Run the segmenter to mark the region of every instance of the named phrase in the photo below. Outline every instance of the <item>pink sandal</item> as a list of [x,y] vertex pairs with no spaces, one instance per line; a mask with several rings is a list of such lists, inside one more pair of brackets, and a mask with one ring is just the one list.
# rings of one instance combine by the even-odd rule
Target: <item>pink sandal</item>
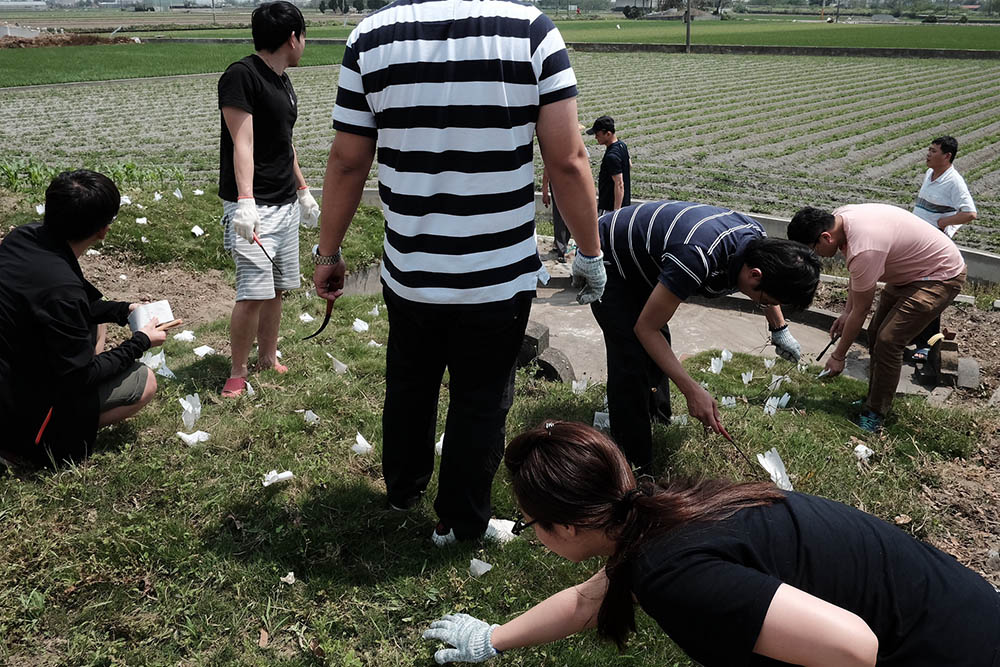
[[231,377],[226,382],[221,393],[222,398],[231,398],[240,396],[244,393],[246,385],[246,379],[242,377]]

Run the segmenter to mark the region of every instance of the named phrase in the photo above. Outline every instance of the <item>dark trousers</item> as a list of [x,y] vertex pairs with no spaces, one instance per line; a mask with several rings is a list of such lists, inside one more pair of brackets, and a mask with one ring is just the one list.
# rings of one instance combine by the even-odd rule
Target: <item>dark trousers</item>
[[[612,436],[631,464],[645,473],[652,473],[652,450],[651,417],[667,422],[671,414],[668,378],[649,356],[632,330],[653,288],[644,284],[640,287],[628,284],[613,269],[608,272],[608,282],[602,299],[590,305],[604,336],[607,356],[608,378],[607,385],[611,432]],[[664,327],[663,334],[669,345],[670,337],[668,328]]]
[[554,241],[557,251],[560,256],[565,256],[568,249],[568,244],[571,234],[562,217],[559,211],[555,197],[550,185],[550,194],[552,214]]
[[918,349],[929,347],[929,340],[935,335],[941,332],[941,316],[939,315],[919,334],[911,341]]
[[449,403],[435,508],[439,518],[460,540],[481,537],[491,516],[491,486],[505,447],[505,421],[513,399],[515,360],[524,335],[533,295],[524,293],[508,301],[475,308],[428,305],[405,300],[383,288],[389,324],[386,365],[386,390],[383,414],[383,444],[382,465],[389,501],[399,505],[425,490],[434,471],[434,447],[439,393],[444,370],[449,370]]

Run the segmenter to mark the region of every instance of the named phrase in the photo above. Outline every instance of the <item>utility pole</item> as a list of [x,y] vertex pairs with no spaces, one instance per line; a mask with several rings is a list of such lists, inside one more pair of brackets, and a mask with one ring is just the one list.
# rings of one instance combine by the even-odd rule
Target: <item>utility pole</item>
[[217,24],[216,18],[215,5],[215,0],[211,0],[212,16],[212,24],[215,25]]
[[686,23],[686,32],[685,53],[691,53],[691,38],[692,4],[691,0],[687,0],[687,6],[685,19]]

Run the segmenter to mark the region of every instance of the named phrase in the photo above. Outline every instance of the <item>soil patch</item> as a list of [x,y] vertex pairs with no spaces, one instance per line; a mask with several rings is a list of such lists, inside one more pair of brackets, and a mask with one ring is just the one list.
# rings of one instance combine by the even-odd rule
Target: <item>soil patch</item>
[[78,46],[126,43],[134,41],[132,38],[123,36],[109,38],[88,34],[41,34],[32,38],[8,36],[0,37],[0,48],[30,48],[60,46]]

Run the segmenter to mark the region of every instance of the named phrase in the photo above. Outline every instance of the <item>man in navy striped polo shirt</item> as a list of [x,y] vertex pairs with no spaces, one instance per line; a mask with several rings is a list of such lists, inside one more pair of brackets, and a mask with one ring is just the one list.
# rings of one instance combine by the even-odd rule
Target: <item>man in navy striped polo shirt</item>
[[779,304],[808,307],[818,284],[820,262],[817,256],[805,247],[788,240],[768,239],[760,224],[744,214],[705,204],[670,201],[660,201],[629,206],[603,215],[599,221],[601,243],[609,269],[604,299],[590,305],[605,337],[608,372],[608,402],[613,436],[632,464],[649,472],[652,461],[650,414],[670,417],[668,377],[685,395],[689,414],[717,432],[725,434],[714,397],[687,373],[671,349],[668,324],[680,303],[695,294],[712,298],[740,291],[762,306],[778,355],[797,362],[801,347],[787,329]]
[[600,298],[606,278],[597,231],[596,205],[586,149],[577,129],[576,82],[562,38],[550,20],[533,6],[507,0],[398,0],[362,21],[348,39],[333,117],[336,131],[324,185],[324,212],[314,281],[319,295],[331,301],[339,296],[345,270],[338,249],[355,211],[377,147],[379,190],[386,221],[382,278],[390,328],[387,348],[382,460],[389,504],[399,510],[417,504],[433,473],[437,404],[443,370],[449,370],[449,401],[436,508],[440,521],[432,537],[437,545],[496,533],[490,518],[490,489],[504,448],[506,416],[512,401],[515,363],[539,275],[543,273],[535,241],[533,143],[535,131],[555,192],[576,193],[560,209],[582,252],[573,265],[573,275],[586,284],[579,298],[583,304]]

